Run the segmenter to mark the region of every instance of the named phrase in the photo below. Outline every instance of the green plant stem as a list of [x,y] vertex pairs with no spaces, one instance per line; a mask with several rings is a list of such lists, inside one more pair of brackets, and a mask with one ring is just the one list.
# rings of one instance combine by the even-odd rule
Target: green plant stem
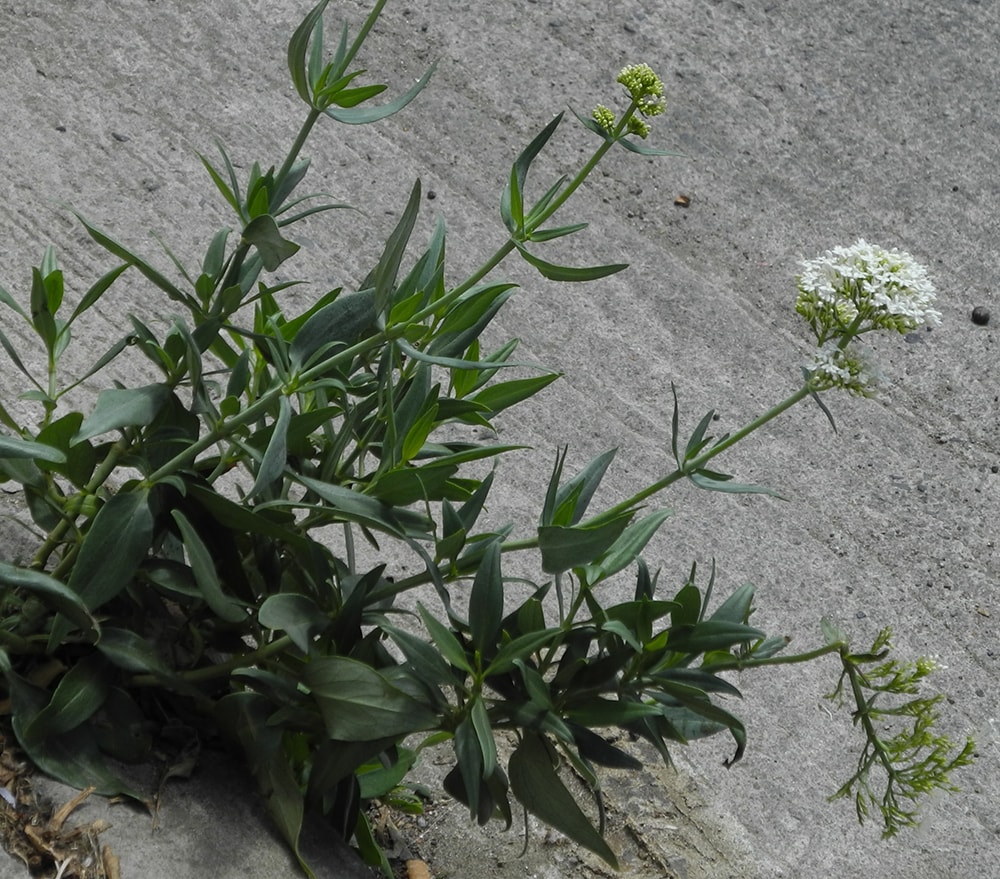
[[[294,141],[285,160],[274,179],[274,186],[275,190],[279,189],[293,166],[318,119],[323,115],[321,110],[312,108]],[[270,210],[275,210],[281,205],[271,205]]]
[[606,153],[613,147],[617,139],[622,136],[626,129],[628,120],[635,114],[638,104],[634,100],[622,117],[611,136],[604,140],[567,186],[532,223],[531,228],[524,229],[528,236],[543,223],[556,213],[563,204],[569,199],[592,172],[603,158]]
[[[94,495],[112,474],[118,466],[121,458],[129,449],[131,444],[128,436],[123,436],[114,443],[106,456],[82,490],[82,495]],[[76,519],[68,516],[60,520],[48,535],[44,542],[36,553],[30,566],[34,570],[43,570],[49,558]]]
[[[189,684],[202,683],[227,677],[238,669],[251,667],[272,656],[283,652],[293,645],[292,639],[288,635],[284,635],[258,649],[235,657],[225,662],[203,667],[186,672],[177,673],[176,677]],[[142,687],[163,686],[163,678],[148,674],[138,674],[128,681],[129,686]]]
[[[593,171],[604,156],[615,143],[614,139],[621,135],[625,129],[629,117],[634,114],[637,106],[634,101],[617,127],[612,138],[604,140],[591,157],[581,168],[567,186],[532,223],[531,228],[525,228],[526,236],[554,215],[557,210],[571,197]],[[495,268],[518,246],[514,239],[508,239],[476,270],[464,281],[444,296],[415,313],[410,319],[411,323],[417,323],[435,314],[439,313],[487,276]]]
[[787,398],[738,430],[719,442],[703,453],[656,482],[615,506],[602,515],[611,518],[637,505],[693,472],[702,468],[712,459],[734,445],[814,392],[808,383]]
[[896,781],[897,773],[892,761],[875,729],[871,719],[871,702],[866,698],[862,689],[857,668],[851,660],[845,644],[840,650],[844,672],[848,678],[857,709],[854,714],[855,722],[860,721],[870,746],[875,752],[880,762],[883,766],[890,780],[890,785]]
[[812,661],[821,657],[835,652],[843,656],[849,645],[842,642],[834,642],[804,653],[753,659],[745,659],[735,656],[728,660],[715,662],[701,667],[706,671],[713,673],[732,670],[741,671],[759,667],[799,664]]

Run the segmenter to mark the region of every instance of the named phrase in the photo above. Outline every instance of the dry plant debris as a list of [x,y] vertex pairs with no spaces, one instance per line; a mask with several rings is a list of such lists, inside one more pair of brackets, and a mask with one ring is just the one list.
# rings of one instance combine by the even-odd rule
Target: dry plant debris
[[25,863],[30,875],[36,879],[120,879],[120,861],[107,845],[100,845],[99,835],[112,825],[102,819],[72,827],[66,827],[67,818],[93,793],[93,788],[85,789],[56,810],[37,796],[31,781],[30,768],[22,759],[14,746],[12,737],[0,731],[0,830],[0,840],[9,854]]

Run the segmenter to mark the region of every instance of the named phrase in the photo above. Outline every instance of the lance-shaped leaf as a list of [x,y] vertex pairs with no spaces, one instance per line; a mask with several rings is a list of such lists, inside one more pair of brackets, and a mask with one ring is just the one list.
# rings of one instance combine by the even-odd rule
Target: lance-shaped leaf
[[146,426],[152,423],[170,398],[171,390],[167,385],[158,383],[137,388],[113,388],[104,390],[99,393],[93,412],[86,418],[73,439],[73,443],[79,443],[106,432],[127,427]]
[[532,162],[551,137],[562,120],[563,114],[559,112],[525,148],[512,166],[510,176],[501,199],[501,216],[506,226],[514,236],[524,232],[523,194],[528,171]]
[[19,589],[29,592],[37,597],[48,607],[64,616],[69,622],[91,637],[96,637],[99,627],[84,601],[78,594],[60,581],[43,572],[19,567],[0,560],[0,586]]
[[322,482],[305,476],[297,476],[298,481],[325,502],[340,520],[355,522],[362,525],[399,536],[426,537],[434,530],[433,522],[425,516],[409,510],[394,508],[381,501],[335,484]]
[[554,767],[553,758],[544,740],[536,734],[527,734],[512,755],[508,767],[512,792],[529,812],[582,846],[595,853],[617,870],[617,858],[601,835],[577,804],[576,797],[566,789]]
[[59,464],[67,462],[65,454],[58,449],[43,443],[26,440],[16,437],[0,435],[0,458],[26,458]]
[[[151,545],[153,533],[153,518],[147,490],[135,489],[114,495],[98,512],[85,536],[67,584],[69,589],[78,595],[85,605],[92,610],[97,609],[117,595],[130,583]],[[53,622],[49,640],[49,650],[55,649],[70,629],[70,619],[58,616]]]
[[216,708],[220,724],[240,743],[271,816],[291,848],[305,874],[312,879],[316,879],[299,851],[299,841],[304,811],[304,797],[284,747],[284,731],[281,726],[267,724],[274,707],[264,696],[250,692],[238,692],[224,697]]
[[374,326],[376,317],[374,289],[367,289],[356,293],[338,296],[335,300],[314,313],[303,325],[294,338],[289,350],[290,360],[293,366],[299,368],[309,365],[316,355],[325,352],[331,353],[335,346],[350,346],[360,340],[368,330]]
[[353,741],[369,741],[387,736],[401,736],[415,731],[433,728],[438,721],[435,712],[396,685],[369,665],[342,656],[324,656],[312,660],[304,668],[303,679],[316,701],[328,735],[332,738]]
[[232,597],[225,594],[212,555],[192,524],[178,508],[170,511],[179,529],[197,585],[202,596],[214,613],[227,622],[236,623],[246,621],[247,615],[243,606]]
[[329,107],[324,109],[325,114],[340,122],[348,124],[366,124],[381,120],[395,114],[408,105],[424,88],[433,74],[437,65],[436,60],[412,87],[403,94],[385,104],[372,108],[356,107],[339,108]]
[[517,249],[526,262],[535,267],[546,279],[563,282],[583,282],[603,278],[622,271],[628,268],[628,264],[612,264],[584,267],[568,267],[548,262],[530,253],[524,248],[519,245]]
[[115,240],[87,222],[82,215],[73,211],[88,233],[97,243],[116,256],[134,267],[157,287],[164,292],[173,300],[183,303],[194,312],[198,309],[198,304],[195,298],[183,292],[163,275],[146,261]]
[[264,454],[259,465],[255,481],[247,497],[251,500],[282,477],[286,466],[288,450],[287,441],[288,429],[292,413],[291,403],[287,395],[282,395],[279,400],[279,412]]
[[500,629],[503,612],[503,579],[501,569],[501,549],[499,540],[494,540],[488,545],[475,576],[470,595],[469,608],[469,620],[473,646],[483,654],[490,653]]
[[302,100],[311,106],[312,102],[308,59],[307,58],[310,40],[313,36],[317,26],[322,27],[321,19],[329,0],[320,0],[305,17],[294,32],[289,44],[287,54],[288,65],[294,87]]
[[623,533],[634,515],[635,510],[627,510],[610,518],[601,516],[581,525],[571,526],[540,526],[538,530],[538,544],[542,557],[542,568],[547,573],[559,573],[592,563],[607,551]]
[[412,188],[406,207],[396,227],[387,239],[385,248],[373,273],[374,279],[374,308],[377,315],[387,315],[390,299],[398,276],[399,268],[419,211],[421,187],[419,178]]
[[26,724],[23,734],[26,741],[39,741],[48,736],[61,734],[74,729],[88,719],[102,706],[108,690],[104,663],[98,655],[89,655],[68,670],[59,682],[48,704]]
[[596,564],[587,567],[587,579],[592,584],[612,576],[633,563],[664,522],[671,514],[671,510],[662,510],[651,514],[629,525],[622,534],[600,558]]
[[16,736],[33,764],[44,773],[64,783],[81,789],[91,786],[103,796],[124,795],[150,807],[150,798],[131,788],[108,768],[106,756],[99,753],[94,733],[88,722],[83,722],[68,732],[39,739],[25,737],[26,730],[50,701],[47,691],[33,685],[14,672],[7,654],[0,649],[0,669],[6,680],[11,702],[12,725]]

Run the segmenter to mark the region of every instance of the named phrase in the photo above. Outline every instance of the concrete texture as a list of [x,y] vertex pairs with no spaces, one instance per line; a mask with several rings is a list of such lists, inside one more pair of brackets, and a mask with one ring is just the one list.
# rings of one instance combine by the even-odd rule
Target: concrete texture
[[[1000,808],[1000,735],[997,728],[1000,440],[996,239],[1000,145],[996,63],[1000,15],[992,2],[785,0],[779,3],[696,0],[422,4],[390,2],[364,60],[374,75],[404,89],[435,57],[441,64],[429,89],[401,115],[371,128],[322,127],[310,145],[312,185],[366,211],[325,217],[309,226],[294,271],[321,286],[355,282],[366,273],[417,175],[429,192],[421,228],[446,215],[453,281],[503,240],[496,205],[512,159],[557,110],[615,101],[614,75],[625,62],[648,61],[668,84],[668,113],[656,121],[651,141],[688,158],[647,160],[618,151],[564,215],[592,222],[587,233],[545,253],[579,263],[629,261],[630,272],[587,286],[552,285],[514,263],[501,272],[525,286],[499,317],[496,338],[521,337],[523,354],[567,373],[542,399],[503,422],[503,439],[535,446],[503,468],[505,514],[533,522],[556,445],[569,442],[576,464],[614,444],[621,449],[604,497],[618,499],[668,467],[670,383],[676,383],[689,430],[713,406],[722,432],[740,426],[796,387],[809,340],[792,307],[797,261],[860,238],[909,251],[931,268],[945,321],[938,330],[877,343],[876,355],[892,383],[877,402],[827,397],[841,431],[833,435],[818,408],[803,404],[723,458],[729,473],[781,490],[788,502],[703,495],[683,486],[664,501],[677,511],[647,555],[666,583],[681,583],[693,559],[717,562],[720,593],[749,580],[759,585],[757,624],[806,648],[819,642],[818,619],[829,614],[865,644],[887,623],[902,655],[939,654],[944,728],[978,738],[978,761],[955,778],[964,790],[926,802],[922,829],[882,843],[876,826],[857,827],[850,802],[825,802],[851,770],[858,739],[845,712],[830,715],[821,697],[836,681],[832,663],[743,677],[749,752],[735,769],[721,768],[730,743],[713,739],[678,753],[678,769],[609,781],[613,840],[627,852],[624,876],[705,879],[869,875],[913,879],[996,875]],[[242,167],[281,160],[302,116],[283,62],[286,41],[308,4],[283,0],[44,3],[0,0],[0,230],[0,284],[22,295],[45,244],[55,244],[76,295],[110,265],[63,205],[71,204],[118,237],[155,256],[154,230],[190,263],[225,216],[195,156],[221,137]],[[191,783],[178,783],[154,834],[146,818],[113,806],[107,838],[119,852],[126,877],[271,877],[294,874],[250,790],[207,760]],[[528,857],[519,861],[520,838],[470,828],[456,807],[440,803],[420,830],[436,876],[605,876],[593,861],[536,832]],[[119,336],[123,311],[166,313],[169,308],[138,283],[105,302],[88,329],[100,341]],[[592,150],[592,138],[568,121],[532,172],[538,191]],[[320,841],[315,863],[320,876],[354,876]],[[968,315],[975,304],[993,308],[993,323],[974,327]],[[349,0],[329,10],[359,22],[365,5]],[[7,556],[24,546],[15,528],[3,526]],[[0,383],[7,406],[17,377],[8,369]],[[0,877],[24,875],[16,862],[0,863]],[[128,378],[125,361],[110,376]]]

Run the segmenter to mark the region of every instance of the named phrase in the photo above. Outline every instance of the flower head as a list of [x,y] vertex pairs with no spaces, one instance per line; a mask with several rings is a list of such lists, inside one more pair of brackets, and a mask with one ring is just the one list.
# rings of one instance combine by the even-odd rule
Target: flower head
[[598,105],[592,112],[593,119],[607,132],[610,134],[613,130],[615,126],[615,115],[610,109],[603,105]]
[[627,89],[639,112],[646,116],[653,116],[664,113],[666,106],[663,83],[649,65],[645,64],[628,65],[622,69],[616,80]]
[[842,388],[855,395],[865,397],[872,397],[876,395],[881,377],[874,363],[865,351],[858,346],[850,345],[842,349],[836,342],[830,341],[822,345],[814,352],[813,359],[807,368],[810,374],[809,380],[811,388],[816,391],[821,391],[836,387]]
[[855,335],[877,329],[887,329],[905,333],[925,324],[935,325],[940,322],[940,313],[933,309],[935,291],[925,269],[906,252],[886,250],[860,239],[850,247],[837,247],[818,258],[804,262],[802,274],[798,278],[798,294],[796,309],[812,326],[820,343],[848,333]]

